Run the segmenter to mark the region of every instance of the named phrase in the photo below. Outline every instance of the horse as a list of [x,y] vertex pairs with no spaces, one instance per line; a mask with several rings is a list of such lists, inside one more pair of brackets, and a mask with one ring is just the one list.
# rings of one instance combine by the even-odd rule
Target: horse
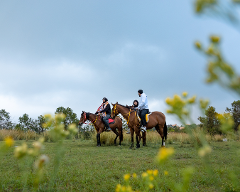
[[[140,130],[140,121],[138,120],[138,116],[137,111],[132,109],[132,107],[122,105],[117,102],[116,104],[112,104],[113,106],[112,110],[111,117],[114,117],[120,113],[121,113],[126,120],[131,132],[131,139],[132,143],[130,148],[132,148],[134,144],[134,143],[133,135],[135,131],[137,144],[136,146],[137,148],[141,147],[139,143],[141,139]],[[166,118],[164,114],[162,112],[154,111],[149,116],[149,120],[147,123],[146,127],[147,129],[151,129],[154,127],[161,137],[162,139],[162,146],[165,146],[165,142],[167,139],[167,133]],[[143,142],[143,146],[146,146],[146,131],[142,133]]]
[[[90,113],[89,113],[82,111],[82,113],[79,121],[79,125],[82,125],[85,121],[90,120],[93,124],[97,132],[97,146],[101,146],[100,138],[100,134],[105,131],[105,125],[101,119],[101,117],[102,116]],[[114,120],[114,123],[109,124],[109,125],[112,130],[116,135],[116,138],[114,139],[114,143],[116,146],[116,141],[119,136],[119,145],[121,145],[122,140],[123,142],[122,125],[122,120],[118,117],[117,116]],[[118,131],[116,130],[117,128],[118,130]]]

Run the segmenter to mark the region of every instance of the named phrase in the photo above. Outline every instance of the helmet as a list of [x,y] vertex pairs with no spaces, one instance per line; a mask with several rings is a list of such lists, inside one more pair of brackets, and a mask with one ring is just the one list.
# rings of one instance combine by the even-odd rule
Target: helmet
[[140,89],[139,88],[138,93],[142,94],[144,92],[142,91],[144,90]]
[[109,100],[105,97],[103,97],[103,100],[107,101]]

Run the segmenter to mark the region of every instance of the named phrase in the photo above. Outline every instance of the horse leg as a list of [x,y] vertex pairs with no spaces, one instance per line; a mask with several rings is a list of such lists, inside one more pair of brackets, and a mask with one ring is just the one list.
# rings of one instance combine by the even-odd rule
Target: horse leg
[[164,138],[163,128],[161,129],[160,130],[160,125],[155,126],[156,129],[160,136],[161,136],[162,140],[162,147],[165,147],[165,143]]
[[[112,131],[116,134],[116,138],[114,140],[114,145],[116,145],[116,141],[119,135],[119,134],[116,130],[116,128],[112,128]],[[121,145],[121,144],[122,143],[118,144]],[[120,140],[120,142],[121,142],[121,141]]]
[[143,142],[143,146],[146,146],[146,132],[143,132],[142,135]]
[[134,146],[134,140],[133,135],[134,137],[134,132],[132,128],[130,128],[131,136],[131,144],[130,148],[131,150]]
[[136,139],[137,145],[136,143],[136,148],[140,148],[139,137],[140,136],[136,134]]
[[97,145],[98,147],[101,146],[100,137],[100,133],[97,133]]

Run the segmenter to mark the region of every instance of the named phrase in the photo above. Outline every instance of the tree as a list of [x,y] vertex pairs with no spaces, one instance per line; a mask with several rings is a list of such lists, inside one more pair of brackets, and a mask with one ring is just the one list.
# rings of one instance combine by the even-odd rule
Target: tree
[[207,117],[199,117],[198,119],[201,123],[200,127],[203,127],[204,131],[205,130],[212,136],[216,134],[222,134],[221,130],[220,129],[220,122],[217,118],[217,114],[219,113],[215,112],[215,108],[213,106],[209,106],[208,109],[205,110],[205,116]]
[[69,124],[75,123],[77,125],[79,121],[79,119],[78,119],[76,114],[72,112],[74,111],[71,108],[67,107],[68,108],[60,107],[58,109],[57,107],[55,114],[57,114],[61,113],[65,114],[66,117],[64,121],[65,129],[66,130]]
[[10,119],[10,115],[9,115],[10,113],[5,111],[5,109],[1,109],[3,110],[0,110],[0,129],[12,129],[13,125],[13,124]]
[[234,130],[237,131],[238,131],[238,128],[240,124],[240,100],[236,101],[235,100],[232,104],[231,102],[232,108],[228,108],[227,106],[226,111],[227,112],[228,112],[232,115],[234,122]]
[[30,118],[29,119],[29,115],[25,113],[22,117],[19,117],[19,124],[17,124],[16,129],[25,130],[31,130],[35,131],[35,128],[36,122]]

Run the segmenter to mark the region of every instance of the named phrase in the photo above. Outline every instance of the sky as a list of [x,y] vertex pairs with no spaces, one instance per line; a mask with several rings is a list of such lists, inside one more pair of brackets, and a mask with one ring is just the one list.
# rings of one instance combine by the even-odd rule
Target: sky
[[[199,40],[207,47],[210,34],[216,34],[222,37],[221,47],[225,57],[234,67],[236,71],[240,71],[239,59],[240,33],[229,24],[214,18],[195,15],[193,1],[189,0],[180,1],[172,0],[165,1],[161,0],[146,1],[142,0],[70,0],[44,0],[38,1],[22,0],[0,1],[0,109],[4,109],[10,113],[12,121],[17,123],[19,117],[26,113],[33,119],[48,113],[53,114],[58,107],[70,107],[79,118],[83,110],[94,113],[101,103],[103,97],[107,97],[110,103],[119,103],[125,105],[132,105],[133,100],[138,99],[137,89],[142,89],[148,97],[150,111],[160,111],[165,114],[167,124],[179,123],[175,117],[166,113],[168,107],[165,103],[166,98],[186,91],[191,96],[195,95],[199,98],[209,99],[211,105],[220,113],[224,112],[227,107],[231,107],[232,102],[240,98],[236,95],[223,89],[216,84],[211,85],[205,84],[207,59],[194,48],[194,41]],[[193,120],[198,124],[197,118],[203,115],[194,107],[192,115]]]

